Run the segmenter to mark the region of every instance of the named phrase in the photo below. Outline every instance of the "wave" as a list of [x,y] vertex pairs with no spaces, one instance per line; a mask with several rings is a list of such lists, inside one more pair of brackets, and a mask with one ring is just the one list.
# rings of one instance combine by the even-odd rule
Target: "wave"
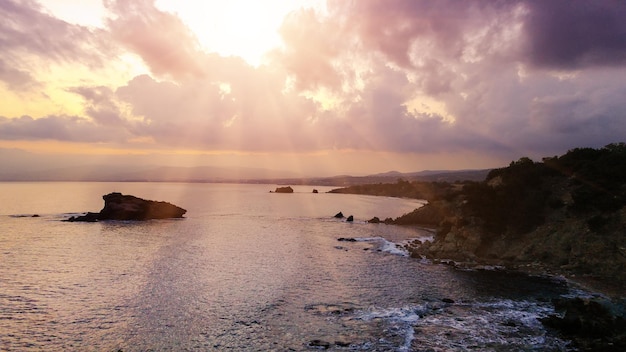
[[423,236],[423,237],[407,239],[399,242],[393,242],[379,236],[376,237],[358,237],[350,239],[356,242],[365,242],[374,243],[376,251],[383,252],[404,257],[408,257],[410,254],[406,247],[411,243],[413,243],[416,241],[421,241],[422,243],[425,241],[432,241],[434,236]]
[[394,351],[410,351],[419,346],[420,350],[439,351],[453,350],[458,351],[482,350],[491,351],[512,351],[545,350],[566,351],[574,349],[569,346],[570,342],[549,334],[538,319],[554,314],[554,309],[547,303],[528,301],[497,300],[490,302],[465,302],[457,303],[431,302],[420,305],[384,308],[372,308],[357,313],[355,319],[371,322],[379,321],[384,323],[388,332],[402,337],[400,345],[395,347]]

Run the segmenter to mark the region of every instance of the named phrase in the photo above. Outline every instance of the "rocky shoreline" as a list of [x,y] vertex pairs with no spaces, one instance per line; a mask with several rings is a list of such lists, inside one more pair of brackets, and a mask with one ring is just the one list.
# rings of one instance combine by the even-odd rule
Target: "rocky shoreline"
[[618,294],[626,295],[626,197],[626,143],[617,143],[598,149],[587,148],[575,149],[559,157],[544,158],[542,162],[535,162],[527,158],[522,158],[506,167],[492,170],[482,182],[461,182],[453,184],[442,182],[427,183],[398,180],[397,184],[360,185],[332,191],[336,193],[356,193],[389,196],[402,196],[423,199],[429,202],[414,211],[394,219],[385,219],[384,223],[426,227],[435,229],[434,241],[408,247],[414,257],[457,262],[466,265],[485,265],[532,272],[546,272],[575,279],[587,284],[610,287]]
[[600,149],[577,148],[559,157],[544,158],[542,162],[535,162],[527,158],[522,158],[506,167],[492,170],[483,182],[439,183],[410,182],[399,180],[397,184],[350,187],[334,192],[402,196],[428,200],[426,205],[400,217],[384,222],[390,224],[430,227],[435,230],[434,241],[410,244],[406,247],[412,257],[421,258],[465,268],[495,268],[537,275],[561,276],[580,286],[602,294],[594,298],[577,298],[567,301],[554,302],[555,309],[561,313],[543,322],[547,327],[555,329],[574,341],[581,351],[626,351],[626,203],[626,143],[617,143]]

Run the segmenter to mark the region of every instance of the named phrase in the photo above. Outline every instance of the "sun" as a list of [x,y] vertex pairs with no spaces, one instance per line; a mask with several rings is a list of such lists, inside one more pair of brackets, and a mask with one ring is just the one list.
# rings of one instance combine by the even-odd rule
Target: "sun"
[[282,42],[278,30],[287,14],[301,7],[309,7],[322,8],[323,2],[319,0],[314,1],[274,0],[256,1],[242,0],[189,2],[176,0],[156,0],[157,8],[176,14],[193,31],[203,48],[208,52],[215,52],[223,56],[237,56],[242,58],[252,65],[258,66],[264,62],[265,54],[272,49],[280,46]]

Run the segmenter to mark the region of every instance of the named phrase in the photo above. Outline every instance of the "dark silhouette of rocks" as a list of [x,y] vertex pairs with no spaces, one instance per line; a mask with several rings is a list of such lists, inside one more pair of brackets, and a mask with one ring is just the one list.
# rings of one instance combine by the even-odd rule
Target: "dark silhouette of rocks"
[[292,193],[294,192],[292,188],[289,186],[285,186],[287,187],[277,187],[275,191],[275,193]]
[[313,189],[312,193],[319,193],[317,189]]
[[353,215],[351,215],[345,220],[348,222],[352,222],[354,219]]
[[377,224],[381,222],[381,220],[377,217],[373,217],[372,219],[368,220],[368,223],[375,223]]
[[83,215],[76,216],[72,216],[68,219],[65,221],[74,222],[95,222],[99,220],[100,214],[101,213],[99,213],[88,212]]
[[346,242],[356,242],[358,241],[354,238],[346,238],[342,237],[337,239],[339,240],[337,241]]
[[134,220],[139,221],[155,219],[182,218],[186,210],[170,203],[161,201],[146,200],[130,195],[123,195],[122,193],[114,192],[103,196],[105,203],[104,208],[98,213],[89,212],[84,215],[71,217],[66,221],[75,222],[93,222],[101,220]]
[[336,214],[333,216],[336,218],[343,218],[344,216],[342,212],[340,212]]
[[309,347],[319,349],[329,349],[331,345],[329,342],[317,339],[310,341],[308,344]]
[[555,310],[561,313],[542,318],[541,322],[546,326],[556,330],[568,338],[572,338],[580,351],[626,351],[626,318],[623,313],[615,313],[623,308],[617,307],[609,302],[595,299],[584,299],[576,297],[574,298],[561,298],[553,300]]

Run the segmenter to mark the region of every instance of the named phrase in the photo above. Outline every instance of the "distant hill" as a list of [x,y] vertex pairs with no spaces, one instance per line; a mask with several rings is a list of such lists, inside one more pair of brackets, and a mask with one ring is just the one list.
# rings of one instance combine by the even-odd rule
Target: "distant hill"
[[274,184],[296,184],[309,185],[332,186],[345,187],[357,185],[361,185],[383,183],[394,183],[399,180],[409,181],[434,182],[449,182],[472,181],[483,181],[492,169],[480,169],[478,170],[443,170],[433,171],[429,170],[409,173],[403,173],[395,171],[365,176],[353,176],[345,175],[329,177],[315,178],[302,178],[294,179],[284,178],[272,180]]
[[395,182],[399,179],[411,181],[435,181],[484,180],[489,170],[429,170],[406,173],[393,171],[365,176],[340,175],[328,177],[304,177],[300,174],[289,170],[278,170],[240,166],[232,167],[198,166],[185,166],[181,163],[176,166],[167,163],[161,164],[158,160],[163,160],[162,156],[152,158],[151,156],[127,156],[115,157],[80,155],[68,155],[57,157],[41,153],[33,153],[18,149],[0,148],[0,181],[68,181],[72,182],[89,181],[114,182],[124,181],[131,182],[211,182],[297,184],[339,186],[345,186],[358,184]]
[[[365,176],[358,176],[342,175],[327,177],[299,177],[295,172],[259,168],[198,166],[190,167],[149,165],[107,164],[99,164],[75,166],[69,165],[62,165],[56,166],[48,160],[42,159],[34,163],[19,165],[19,167],[6,170],[0,170],[0,181],[24,181],[28,182],[51,181],[65,181],[74,182],[87,181],[110,182],[163,182],[264,183],[297,185],[342,186],[377,183],[386,183],[395,182],[399,179],[410,181],[448,182],[463,181],[483,181],[490,170],[486,169],[478,170],[453,170],[449,171],[441,170],[434,171],[430,170],[407,173],[393,171]],[[20,155],[12,153],[12,158]]]

